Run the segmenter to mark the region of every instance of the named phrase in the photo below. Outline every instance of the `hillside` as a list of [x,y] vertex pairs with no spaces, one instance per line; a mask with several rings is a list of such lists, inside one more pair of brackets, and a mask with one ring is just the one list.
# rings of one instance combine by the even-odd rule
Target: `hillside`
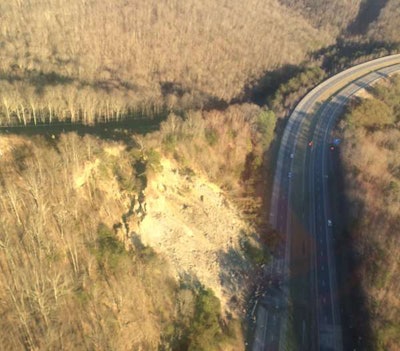
[[[79,136],[75,133],[48,134],[44,136],[29,137],[0,134],[0,310],[1,316],[0,341],[3,348],[8,350],[27,349],[109,350],[114,349],[147,350],[244,350],[242,323],[250,290],[256,282],[257,267],[269,258],[260,244],[261,234],[254,218],[249,219],[249,206],[239,206],[241,198],[252,204],[253,211],[260,207],[260,201],[246,190],[246,181],[242,176],[246,162],[256,170],[260,164],[247,162],[249,153],[256,160],[260,158],[263,150],[260,146],[270,142],[271,131],[264,128],[268,113],[253,105],[232,108],[215,120],[215,113],[189,115],[185,122],[172,114],[158,132],[142,136],[128,136],[122,141],[111,141],[112,134],[104,135],[104,140],[90,135]],[[215,157],[199,164],[199,155],[206,150]],[[251,173],[246,179],[256,180]],[[234,144],[235,137],[243,141]],[[273,115],[269,124],[273,128]]]
[[[312,53],[335,44],[338,37],[350,38],[357,43],[378,40],[386,42],[398,42],[398,10],[396,0],[382,1],[375,7],[372,1],[350,0],[320,1],[310,0],[294,1],[290,0],[246,1],[232,0],[215,3],[211,1],[171,1],[164,3],[153,1],[114,1],[111,5],[106,1],[87,1],[31,0],[22,2],[1,0],[0,5],[0,47],[2,51],[0,66],[0,124],[50,122],[56,119],[89,124],[99,121],[117,120],[129,116],[152,116],[171,110],[180,111],[190,108],[221,107],[234,100],[240,99],[270,72],[307,61]],[[354,37],[348,30],[351,26],[359,27],[362,23],[365,31]]]
[[[400,77],[396,76],[389,82],[387,81],[375,87],[367,94],[353,103],[341,125],[344,129],[344,141],[342,155],[346,176],[346,191],[350,210],[349,227],[350,239],[354,246],[357,269],[353,276],[360,280],[362,292],[359,296],[364,296],[367,310],[357,312],[347,323],[355,325],[369,322],[372,332],[370,350],[400,350],[400,287],[398,278],[400,271],[399,249],[400,245],[399,231],[400,215],[400,161],[398,156],[400,149],[400,105],[399,101],[400,91]],[[369,315],[369,320],[364,318]]]
[[278,0],[283,4],[298,11],[303,16],[309,20],[311,24],[317,28],[321,28],[332,31],[335,35],[339,35],[341,31],[346,29],[355,19],[360,9],[361,0],[354,1],[350,0],[320,1],[321,0]]
[[381,11],[376,21],[369,26],[368,36],[372,38],[372,39],[390,42],[400,42],[400,11],[399,4],[397,0],[388,0],[385,7]]
[[[5,350],[142,350],[235,351],[244,350],[249,297],[257,284],[258,274],[279,240],[279,233],[269,231],[266,212],[276,134],[283,129],[278,117],[286,116],[302,95],[336,69],[391,51],[385,46],[400,41],[397,0],[380,1],[376,12],[371,1],[263,0],[184,1],[102,0],[0,0],[0,315],[0,343]],[[399,179],[397,157],[399,106],[392,96],[389,101],[356,103],[347,121],[346,138],[358,141],[344,145],[348,177],[348,191],[355,223],[353,236],[360,254],[374,258],[373,263],[367,260],[358,268],[374,319],[374,336],[379,347],[398,348],[399,287],[395,279],[398,269],[395,248],[399,243],[389,232],[398,225],[397,207]],[[76,132],[57,132],[51,127],[7,128],[11,125],[54,123],[62,131],[61,121],[72,122]],[[138,130],[119,128],[97,122],[117,121],[137,117]],[[364,29],[356,26],[363,12],[372,14]],[[81,128],[78,124],[97,125],[101,132]],[[383,111],[364,123],[365,113]],[[151,132],[141,124],[145,118],[152,120]],[[366,155],[360,146],[376,152],[376,159]],[[383,99],[390,95],[383,89],[373,93]],[[349,154],[357,154],[365,163],[356,164]],[[388,196],[372,202],[382,191]],[[374,164],[385,170],[383,177]],[[388,274],[381,267],[391,267]]]
[[199,107],[222,100],[228,102],[241,93],[245,85],[270,70],[289,63],[296,64],[303,60],[309,52],[335,40],[328,32],[319,32],[293,11],[279,5],[276,0],[243,2],[238,0],[218,2],[208,1],[170,1],[164,4],[157,1],[117,1],[110,4],[106,1],[86,1],[74,0],[66,2],[57,0],[40,1],[33,0],[24,2],[24,6],[19,2],[0,1],[1,24],[0,43],[3,58],[0,64],[0,91],[3,124],[13,116],[22,123],[26,120],[55,117],[90,122],[97,118],[105,119],[118,118],[122,115],[142,112],[149,114],[156,113],[165,107]]

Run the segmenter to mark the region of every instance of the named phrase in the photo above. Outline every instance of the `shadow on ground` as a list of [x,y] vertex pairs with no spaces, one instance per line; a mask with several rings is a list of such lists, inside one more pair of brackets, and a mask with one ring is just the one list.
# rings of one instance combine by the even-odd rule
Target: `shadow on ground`
[[379,16],[381,11],[385,6],[389,0],[367,0],[362,2],[360,9],[357,16],[353,22],[349,26],[347,29],[348,33],[354,35],[362,35],[366,33],[370,24],[377,20]]
[[99,123],[94,125],[73,124],[66,122],[57,122],[53,124],[36,124],[38,125],[30,124],[24,126],[2,127],[0,129],[0,135],[9,135],[11,134],[32,137],[33,136],[42,136],[48,140],[57,139],[62,133],[75,132],[80,136],[91,135],[106,141],[118,141],[123,142],[129,147],[133,147],[133,143],[132,134],[139,134],[144,135],[159,130],[161,122],[167,118],[166,114],[153,119],[149,118],[133,119],[129,119],[118,122]]

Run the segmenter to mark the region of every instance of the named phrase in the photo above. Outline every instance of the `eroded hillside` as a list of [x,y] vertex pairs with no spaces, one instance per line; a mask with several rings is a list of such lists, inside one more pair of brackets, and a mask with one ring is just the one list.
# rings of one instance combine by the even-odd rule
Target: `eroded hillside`
[[[5,349],[120,349],[143,350],[161,349],[204,350],[243,350],[244,344],[241,326],[247,295],[254,281],[256,268],[268,257],[260,246],[255,222],[250,222],[232,199],[247,196],[242,175],[249,152],[260,158],[262,150],[254,143],[261,138],[268,142],[268,132],[265,128],[266,111],[250,105],[232,109],[216,121],[211,115],[194,114],[185,121],[172,115],[158,132],[145,136],[127,136],[124,142],[106,141],[89,135],[82,137],[74,133],[29,137],[1,134],[0,139],[0,272],[0,308],[1,316],[0,341]],[[217,147],[222,154],[211,163],[198,163],[199,157],[188,158],[204,151],[215,154]],[[249,250],[260,254],[257,262],[249,254]],[[243,138],[243,143],[233,143],[236,137]],[[198,129],[188,128],[188,124],[198,124]],[[225,162],[228,155],[235,156],[231,162]],[[231,174],[225,180],[221,174]]]

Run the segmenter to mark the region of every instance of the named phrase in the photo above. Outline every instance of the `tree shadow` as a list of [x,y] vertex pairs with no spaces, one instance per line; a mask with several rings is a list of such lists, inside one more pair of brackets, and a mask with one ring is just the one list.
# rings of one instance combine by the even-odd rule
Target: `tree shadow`
[[335,211],[342,220],[342,229],[338,236],[335,248],[335,253],[338,260],[337,270],[338,276],[339,298],[341,303],[342,311],[341,315],[345,345],[354,348],[362,350],[374,350],[374,335],[372,331],[371,320],[371,312],[368,308],[368,298],[365,294],[362,284],[362,276],[359,275],[361,265],[366,258],[361,257],[357,254],[356,243],[348,229],[351,227],[350,208],[350,201],[345,190],[345,180],[344,167],[339,148],[339,151],[333,154],[332,166],[335,170],[336,176],[330,180],[335,190],[333,195],[336,202]]
[[288,64],[271,71],[266,71],[258,78],[247,84],[244,88],[244,90],[240,97],[233,99],[231,103],[241,103],[250,102],[262,106],[267,104],[269,98],[273,95],[280,85],[287,83],[294,76],[304,71],[305,67],[304,65],[297,65]]
[[13,65],[10,71],[0,73],[0,80],[4,80],[10,83],[19,82],[26,82],[34,87],[36,94],[42,95],[44,91],[47,86],[53,87],[59,85],[66,85],[74,83],[74,78],[69,77],[55,72],[46,72],[34,70],[21,70],[18,65]]
[[121,142],[125,144],[128,151],[138,146],[132,135],[144,135],[159,130],[160,123],[166,118],[159,119],[146,119],[138,121],[133,120],[129,120],[118,122],[101,123],[91,126],[76,123],[72,124],[64,123],[60,122],[53,125],[35,125],[31,124],[24,126],[4,127],[0,128],[0,135],[19,135],[28,137],[43,136],[48,142],[53,143],[64,133],[75,133],[81,137],[89,135],[108,142]]
[[18,65],[14,64],[10,68],[9,70],[0,72],[0,80],[6,81],[11,84],[17,82],[24,82],[33,87],[34,90],[37,95],[42,96],[48,87],[63,86],[75,84],[79,87],[89,87],[97,91],[101,90],[109,94],[113,90],[118,89],[135,93],[139,91],[138,86],[129,82],[123,80],[117,77],[109,80],[100,79],[90,82],[90,81],[78,79],[72,75],[72,77],[58,73],[54,71],[46,72],[34,69],[21,69]]
[[[217,255],[220,268],[219,279],[222,286],[223,292],[231,296],[227,304],[228,308],[233,311],[238,311],[239,308],[244,307],[246,311],[250,311],[254,302],[252,298],[255,283],[255,277],[249,275],[250,270],[254,269],[249,261],[239,249],[229,248],[229,251],[219,251]],[[247,319],[251,316],[246,312],[242,321],[241,326],[242,332],[249,337],[248,332],[249,320]],[[239,294],[239,291],[243,291],[244,286],[250,287],[250,290],[244,292],[244,294]]]
[[[17,82],[23,84],[21,92],[27,96],[21,96],[25,99],[31,98],[29,90],[31,89],[38,97],[43,97],[46,92],[50,89],[58,86],[67,87],[69,86],[78,93],[82,89],[88,88],[94,93],[102,93],[108,95],[111,99],[113,93],[119,93],[120,96],[135,96],[140,96],[141,90],[139,86],[129,81],[124,80],[118,77],[115,72],[106,69],[113,77],[109,79],[99,79],[91,81],[61,74],[54,71],[46,72],[34,69],[23,69],[15,63],[7,70],[0,72],[0,82],[3,81],[13,84]],[[151,108],[147,114],[154,118],[161,113],[165,113],[174,112],[182,115],[189,109],[201,109],[206,111],[215,110],[226,110],[229,106],[229,102],[200,90],[192,89],[179,82],[166,81],[159,84],[161,98],[152,105],[147,103]],[[169,95],[173,97],[170,107],[168,100]],[[140,109],[141,104],[137,103],[133,109]],[[135,110],[133,114],[138,114]],[[129,105],[129,101],[125,104]]]
[[[327,177],[329,198],[332,210],[331,216],[334,220],[335,226],[332,233],[333,237],[332,246],[336,264],[337,292],[333,292],[333,298],[338,300],[344,345],[346,349],[353,349],[370,350],[374,349],[371,316],[372,312],[368,308],[368,299],[363,288],[362,277],[359,273],[361,264],[365,259],[356,255],[356,244],[349,233],[350,223],[349,218],[350,208],[346,192],[344,168],[340,156],[340,148],[336,148],[334,152],[330,151],[328,155],[328,173]],[[334,102],[330,101],[319,106],[317,113],[321,113],[328,102],[330,106],[329,111],[334,111],[337,121],[347,108],[348,98],[344,96],[339,95]],[[315,236],[310,236],[313,255],[319,252],[320,248],[317,240],[318,230]],[[321,257],[317,254],[317,267],[327,266],[326,256]],[[292,205],[293,210],[298,213],[298,218],[301,218],[300,208]],[[314,152],[322,153],[320,147],[314,149]],[[318,191],[315,200],[315,205],[318,206]],[[357,86],[364,88],[363,83],[356,83]],[[308,165],[310,156],[308,154],[306,162]],[[319,298],[324,299],[323,292]],[[321,147],[328,147],[326,144]]]
[[[188,87],[185,87],[182,83],[170,81],[160,82],[160,88],[162,96],[165,98],[169,96],[174,96],[178,100],[175,106],[171,106],[171,111],[182,114],[189,109],[200,109],[206,111],[214,110],[223,111],[229,107],[230,102],[212,95],[200,90],[194,90]],[[190,105],[185,101],[190,100]]]
[[322,68],[331,75],[355,64],[390,54],[395,53],[400,49],[400,45],[397,43],[389,43],[381,41],[370,41],[366,42],[350,41],[343,39],[339,39],[336,44],[323,48],[311,54],[311,59],[318,61],[322,60]]
[[368,0],[362,2],[357,16],[353,22],[347,27],[347,32],[352,35],[362,35],[366,33],[370,24],[377,20],[379,16],[381,11],[387,4],[388,0]]

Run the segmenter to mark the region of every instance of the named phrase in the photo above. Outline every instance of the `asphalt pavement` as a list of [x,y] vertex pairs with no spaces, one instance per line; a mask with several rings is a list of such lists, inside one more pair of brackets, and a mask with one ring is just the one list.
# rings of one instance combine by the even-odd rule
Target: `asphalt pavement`
[[[312,350],[331,351],[341,351],[346,349],[343,344],[335,265],[333,228],[335,220],[331,214],[331,206],[328,183],[329,174],[328,167],[331,137],[331,131],[349,99],[358,91],[396,71],[400,71],[400,55],[393,55],[356,66],[332,77],[315,88],[302,99],[290,116],[281,141],[276,168],[271,205],[270,222],[273,227],[283,234],[285,240],[281,243],[269,265],[265,267],[265,290],[259,293],[255,315],[255,334],[250,348],[254,351]],[[293,274],[299,266],[303,268],[300,278]],[[300,229],[305,230],[304,238],[299,242]],[[300,299],[294,290],[303,288]],[[307,145],[312,139],[312,146]]]

